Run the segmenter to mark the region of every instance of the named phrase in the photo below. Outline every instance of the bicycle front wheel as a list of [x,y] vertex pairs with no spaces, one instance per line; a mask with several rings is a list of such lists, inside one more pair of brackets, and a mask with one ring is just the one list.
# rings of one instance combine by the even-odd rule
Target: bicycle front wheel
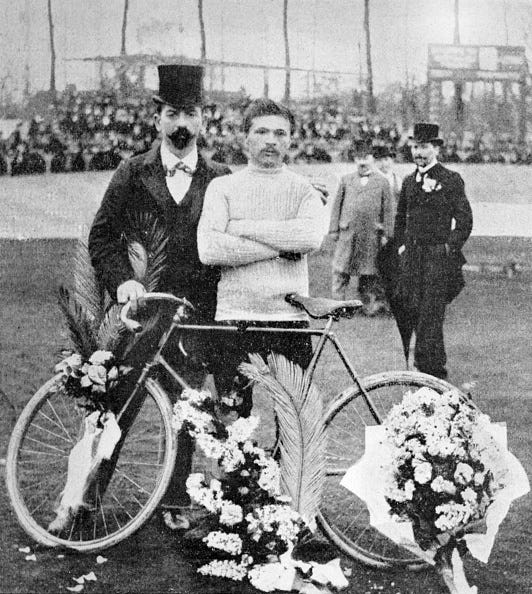
[[[365,426],[376,424],[358,386],[347,388],[332,404],[325,418],[328,445],[326,453],[326,475],[320,508],[317,519],[325,535],[344,552],[355,559],[369,566],[382,568],[401,567],[417,570],[426,564],[404,548],[396,545],[370,525],[366,504],[355,495],[340,485],[340,481],[349,467],[363,456],[365,448]],[[362,384],[369,395],[379,415],[383,420],[394,405],[400,403],[405,393],[427,387],[441,393],[455,388],[449,383],[426,374],[406,371],[396,371],[373,375],[362,379]]]
[[81,437],[85,413],[64,390],[58,374],[40,388],[27,404],[15,426],[10,440],[6,461],[6,483],[11,503],[20,524],[29,536],[44,546],[63,546],[83,552],[98,551],[113,545],[134,533],[149,517],[161,499],[169,483],[175,461],[176,446],[171,425],[172,405],[164,391],[154,380],[148,380],[136,402],[135,414],[129,416],[129,430],[125,431],[117,459],[108,472],[104,487],[97,483],[90,486],[89,504],[70,518],[59,530],[49,530],[50,523],[56,518],[56,512],[67,478],[69,454]]

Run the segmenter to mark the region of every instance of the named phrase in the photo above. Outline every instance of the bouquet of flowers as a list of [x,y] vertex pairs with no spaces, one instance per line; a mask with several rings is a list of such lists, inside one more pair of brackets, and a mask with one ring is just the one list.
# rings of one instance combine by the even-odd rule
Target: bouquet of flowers
[[[342,484],[356,493],[368,503],[372,526],[437,567],[451,592],[476,592],[476,587],[470,588],[466,581],[460,556],[468,550],[478,559],[487,562],[498,528],[513,499],[526,493],[529,489],[527,477],[519,463],[507,450],[505,428],[493,423],[457,391],[440,394],[428,388],[422,388],[416,392],[406,394],[401,403],[393,407],[381,426],[367,429],[365,455],[344,477]],[[379,484],[372,495],[354,484],[363,480],[369,471],[373,473],[372,485]]]
[[[186,430],[195,440],[198,447],[206,457],[217,460],[221,476],[207,481],[203,474],[191,474],[187,481],[187,490],[192,500],[205,508],[210,513],[205,522],[203,542],[209,552],[216,556],[197,570],[201,575],[223,577],[238,581],[246,578],[261,591],[292,590],[296,581],[297,568],[301,574],[310,576],[314,566],[291,559],[291,552],[308,529],[301,515],[290,506],[290,499],[281,494],[279,464],[250,438],[260,421],[258,417],[239,418],[225,427],[217,413],[218,404],[211,398],[210,393],[184,390],[183,398],[174,405],[173,427],[177,430]],[[342,585],[348,584],[339,567],[331,579]]]
[[80,407],[84,408],[91,412],[98,410],[103,412],[109,410],[109,394],[116,386],[120,377],[126,374],[131,368],[118,365],[112,352],[103,350],[97,350],[86,360],[78,353],[70,354],[55,366],[55,373],[62,373],[61,384],[69,395],[77,400]]

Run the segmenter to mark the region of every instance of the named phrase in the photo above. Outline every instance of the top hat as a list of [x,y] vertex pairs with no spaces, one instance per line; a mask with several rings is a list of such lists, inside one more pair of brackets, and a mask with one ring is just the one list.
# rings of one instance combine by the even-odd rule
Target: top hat
[[437,124],[427,123],[415,123],[414,126],[413,136],[409,137],[409,139],[415,142],[420,143],[430,143],[439,146],[443,144],[443,140],[439,136],[439,127]]
[[396,153],[387,146],[386,146],[378,145],[380,146],[375,146],[372,153],[374,158],[377,159],[383,159],[388,157],[395,158],[396,154]]
[[202,66],[196,65],[158,65],[159,85],[159,93],[153,96],[154,102],[167,104],[177,108],[187,105],[201,105],[203,101],[203,78],[204,70]]

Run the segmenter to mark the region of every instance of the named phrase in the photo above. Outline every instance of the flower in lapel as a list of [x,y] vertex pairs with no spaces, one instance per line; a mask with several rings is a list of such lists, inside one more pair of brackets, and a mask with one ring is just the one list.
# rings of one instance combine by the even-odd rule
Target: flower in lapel
[[441,185],[436,179],[425,176],[423,180],[422,188],[424,192],[431,193],[429,192],[437,191],[442,189]]

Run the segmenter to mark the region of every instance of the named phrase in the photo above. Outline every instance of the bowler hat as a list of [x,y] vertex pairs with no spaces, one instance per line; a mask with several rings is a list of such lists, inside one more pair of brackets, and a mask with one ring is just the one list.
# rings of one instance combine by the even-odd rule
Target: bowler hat
[[375,146],[373,149],[373,157],[376,159],[383,159],[388,157],[395,158],[396,154],[393,150],[386,146],[378,145],[380,146]]
[[153,100],[158,103],[164,103],[178,108],[187,105],[201,105],[203,101],[203,78],[204,70],[202,66],[196,65],[158,65],[159,83],[159,90],[157,94],[153,96]]
[[370,142],[362,139],[355,139],[352,143],[352,152],[355,157],[364,157],[372,154],[372,147]]
[[444,140],[439,137],[439,127],[437,124],[429,123],[415,123],[414,126],[413,136],[409,137],[410,140],[419,143],[430,143],[436,145],[442,145]]

